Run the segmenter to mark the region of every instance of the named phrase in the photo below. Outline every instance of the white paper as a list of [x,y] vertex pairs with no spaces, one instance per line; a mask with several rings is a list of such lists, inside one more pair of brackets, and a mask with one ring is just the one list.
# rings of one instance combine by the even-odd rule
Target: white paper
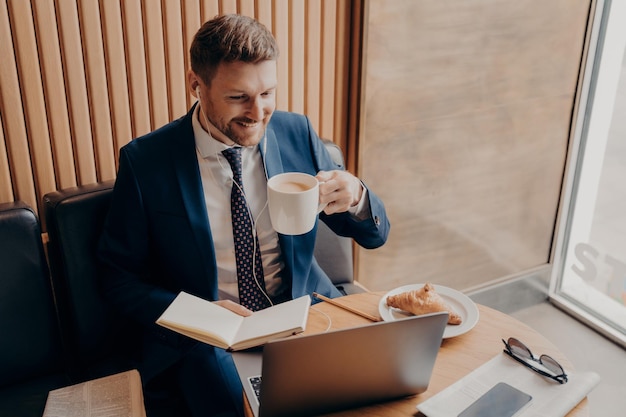
[[504,382],[532,396],[530,404],[515,415],[515,417],[563,417],[577,405],[600,381],[599,375],[593,372],[568,373],[568,383],[560,384],[552,379],[544,377],[502,353],[436,395],[417,405],[417,409],[428,417],[455,417],[488,390],[499,382]]

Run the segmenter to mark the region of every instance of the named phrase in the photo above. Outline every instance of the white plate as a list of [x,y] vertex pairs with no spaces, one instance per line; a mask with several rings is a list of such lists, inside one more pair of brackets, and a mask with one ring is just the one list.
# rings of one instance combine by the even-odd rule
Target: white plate
[[[448,287],[437,285],[433,285],[436,291],[442,298],[455,312],[461,316],[463,322],[459,325],[447,325],[444,331],[443,338],[449,338],[461,335],[472,329],[478,321],[479,317],[479,312],[475,303],[466,295],[458,291]],[[422,288],[425,284],[411,284],[394,289],[390,291],[381,298],[379,305],[379,313],[384,321],[391,321],[412,316],[413,314],[394,308],[387,306],[386,301],[387,297],[389,296]]]

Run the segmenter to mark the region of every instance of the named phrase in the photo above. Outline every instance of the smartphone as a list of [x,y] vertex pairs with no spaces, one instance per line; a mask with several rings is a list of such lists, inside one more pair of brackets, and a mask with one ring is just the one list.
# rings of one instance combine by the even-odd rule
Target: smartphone
[[532,400],[532,396],[517,389],[506,383],[500,382],[493,387],[474,402],[467,408],[458,415],[458,417],[511,417]]

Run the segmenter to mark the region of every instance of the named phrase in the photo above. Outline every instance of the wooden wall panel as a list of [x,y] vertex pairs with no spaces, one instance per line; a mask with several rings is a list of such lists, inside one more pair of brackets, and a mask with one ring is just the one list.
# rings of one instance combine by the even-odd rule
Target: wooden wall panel
[[12,20],[21,23],[14,28],[14,40],[17,53],[17,64],[20,72],[21,84],[20,91],[22,95],[24,116],[26,120],[26,127],[27,137],[24,143],[28,148],[32,164],[33,174],[40,179],[35,185],[35,192],[47,192],[55,189],[54,184],[54,177],[51,154],[50,140],[48,131],[42,87],[42,75],[39,69],[39,59],[36,45],[35,28],[32,10],[29,3],[25,2],[13,3],[9,11]]
[[[201,0],[183,0],[183,5],[181,13],[183,21],[182,23],[183,29],[183,48],[180,52],[183,56],[184,69],[185,73],[190,66],[189,61],[189,55],[188,53],[190,45],[194,35],[200,26],[203,20],[202,17],[203,10],[205,10],[205,6],[201,2]],[[186,94],[187,100],[187,108],[191,103],[193,98],[190,94]],[[185,79],[185,87],[186,85],[186,77]]]
[[[304,87],[305,83],[305,25],[297,23],[304,22],[305,16],[305,0],[294,0],[290,2],[290,7],[288,19],[291,29],[291,34],[289,41],[288,53],[291,58],[289,69],[289,77],[291,85],[296,86],[301,86],[304,88],[293,88],[289,89],[289,106],[296,112],[305,113],[305,91]],[[344,46],[349,43],[343,43]]]
[[[208,20],[214,16],[220,14],[220,4],[226,3],[219,0],[202,0],[202,4],[201,13],[202,17],[201,22]],[[198,25],[198,29],[199,27],[201,25]]]
[[96,175],[99,180],[115,178],[116,164],[113,152],[113,145],[112,122],[110,112],[110,105],[107,84],[106,58],[104,54],[103,34],[101,28],[101,19],[100,10],[95,0],[79,2],[79,10],[82,45],[84,56],[84,64],[86,68],[86,75],[87,95],[89,102],[89,112],[92,123],[93,150],[96,161]]
[[238,3],[238,8],[236,8],[231,12],[251,16],[255,16],[255,0],[239,0]]
[[[351,140],[349,135],[350,127],[346,122],[349,120],[350,108],[357,108],[358,100],[351,101],[349,97],[352,69],[350,58],[353,49],[360,50],[360,43],[350,38],[350,29],[353,21],[352,19],[354,11],[342,6],[340,2],[338,3],[336,21],[337,27],[335,44],[338,46],[347,44],[351,45],[351,51],[346,51],[341,48],[335,47],[334,50],[335,60],[334,64],[335,68],[334,75],[334,99],[332,116],[332,120],[334,124],[332,128],[333,133],[345,129],[343,135],[333,137],[334,141],[343,149],[346,159],[352,164],[356,165],[356,161],[349,156],[349,142],[353,145],[357,142],[357,136],[354,136]],[[360,60],[356,59],[353,64],[360,74]],[[347,166],[351,171],[356,172],[351,166]],[[354,25],[360,30],[360,20],[358,25]],[[350,103],[350,106],[344,106],[346,102]],[[329,125],[324,128],[330,129]],[[358,75],[354,78],[360,79]]]
[[169,113],[167,83],[164,41],[163,11],[159,2],[142,2],[142,10],[144,18],[144,29],[147,53],[146,61],[147,65],[148,90],[151,113],[151,126],[162,126],[170,121]]
[[344,62],[350,51],[350,39],[339,35],[351,31],[344,26],[350,21],[339,17],[349,15],[353,1],[321,0],[63,0],[0,0],[0,120],[2,124],[0,151],[0,201],[23,200],[37,209],[44,194],[51,191],[115,178],[119,148],[131,140],[183,115],[194,102],[186,87],[186,72],[189,66],[188,50],[193,36],[203,21],[224,13],[240,13],[255,17],[273,31],[280,45],[278,109],[309,113],[321,136],[343,142],[347,132],[347,120],[336,109],[347,108],[349,103],[335,93],[338,83],[347,79],[345,66],[338,67],[335,62]]
[[141,0],[126,0],[121,3],[124,28],[124,33],[125,45],[124,50],[126,55],[130,100],[130,109],[132,117],[132,137],[136,137],[146,133],[151,130],[150,102],[148,92],[148,69],[146,57],[147,55],[147,46],[144,35],[144,20],[142,15]]
[[43,95],[46,101],[46,112],[49,132],[54,158],[54,168],[56,183],[56,187],[65,188],[76,186],[76,168],[72,143],[69,115],[67,109],[67,97],[65,87],[58,28],[55,15],[53,0],[33,2],[33,12],[36,18],[37,38],[41,71],[45,76],[43,80]]
[[[9,164],[7,151],[6,147],[6,143],[3,130],[0,129],[0,201],[12,201],[13,197],[11,181],[11,177],[9,169]],[[0,112],[0,125],[2,122],[2,115]]]
[[2,191],[3,195],[12,196],[11,200],[21,198],[30,203],[34,208],[37,204],[37,198],[26,129],[26,121],[23,109],[23,101],[20,86],[17,58],[15,51],[17,40],[11,30],[11,21],[7,4],[3,3],[0,6],[0,53],[2,57],[0,61],[0,89],[1,95],[0,99],[3,127],[6,156],[9,166],[3,169],[6,173],[8,169],[11,182],[11,189]]
[[[6,57],[0,61],[0,109],[4,109],[9,101],[9,94],[6,90],[6,86],[12,84],[18,86],[16,65],[13,54],[13,48],[7,4],[0,2],[0,56]],[[8,139],[5,132],[9,131],[9,124],[3,120],[7,115],[5,111],[0,111],[0,126],[4,127],[0,131],[0,201],[14,201],[14,194],[9,156]]]
[[95,183],[97,179],[91,121],[86,79],[86,69],[84,65],[85,59],[83,52],[79,17],[78,12],[78,5],[72,2],[58,2],[56,11],[58,20],[62,22],[59,26],[60,40],[64,74],[64,83],[67,93],[68,102],[66,103],[69,115],[72,142],[74,150],[74,158],[77,168],[77,184],[84,184]]
[[[127,62],[125,52],[125,43],[121,8],[118,1],[106,1],[101,4],[102,27],[106,61],[108,96],[111,110],[112,130],[112,135],[111,139],[113,150],[111,157],[116,158],[121,147],[128,142],[128,138],[133,137],[133,133],[130,107],[129,82],[127,71]],[[103,176],[101,180],[110,179]]]
[[[337,39],[337,6],[331,2],[322,2],[321,18],[322,26],[320,31],[321,36],[320,67],[320,89],[322,97],[333,97],[337,87],[334,82],[325,82],[328,80],[333,80],[336,69],[336,57],[335,50]],[[319,128],[327,137],[333,131],[333,127],[335,111],[334,100],[324,101],[320,101],[320,119]]]
[[358,267],[360,281],[369,288],[383,290],[410,283],[430,281],[463,290],[474,288],[504,277],[512,277],[548,266],[568,145],[569,133],[591,2],[587,0],[446,2],[435,0],[370,0],[367,20],[364,83],[358,165],[360,175],[386,202],[392,225],[389,241],[378,251],[359,250]]
[[[289,3],[285,0],[278,0],[273,3],[275,12],[271,20],[272,24],[271,29],[275,36],[281,52],[277,67],[277,76],[279,80],[285,80],[289,81],[289,72],[290,54],[289,19],[288,10]],[[278,88],[276,94],[277,108],[289,108],[289,99],[288,90],[282,88]]]
[[237,13],[237,0],[222,0],[221,5],[221,14],[233,13]]
[[163,4],[166,59],[167,92],[168,98],[169,112],[168,119],[173,120],[183,114],[187,109],[186,73],[185,46],[186,44],[183,38],[184,30],[184,22],[182,19],[182,6],[180,2],[176,1],[167,1]]
[[305,19],[304,23],[305,31],[305,59],[304,63],[305,75],[305,87],[304,91],[305,97],[305,104],[304,113],[308,115],[314,125],[319,126],[320,122],[320,103],[319,96],[313,92],[320,91],[319,63],[322,56],[320,28],[316,26],[316,22],[319,22],[321,18],[321,0],[309,0],[305,2]]

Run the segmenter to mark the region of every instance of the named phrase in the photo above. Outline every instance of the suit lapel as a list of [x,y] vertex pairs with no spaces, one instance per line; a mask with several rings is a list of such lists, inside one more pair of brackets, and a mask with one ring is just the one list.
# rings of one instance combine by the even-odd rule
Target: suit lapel
[[[266,135],[260,145],[260,149],[265,166],[268,178],[283,172],[283,166],[277,139],[274,130],[269,127],[266,131]],[[262,142],[266,140],[266,144]]]
[[217,300],[217,269],[213,242],[210,228],[196,152],[196,148],[192,125],[194,106],[190,111],[181,121],[178,141],[172,150],[172,161],[176,174],[181,195],[191,226],[194,238],[200,249],[200,253],[204,254],[201,261],[204,271],[199,271],[203,276],[212,277],[208,279],[210,295]]
[[[266,132],[267,147],[262,142],[260,147],[268,178],[284,172],[284,170],[277,138],[273,129],[268,128]],[[289,235],[278,234],[279,242],[283,259],[289,270],[293,271],[295,265],[295,261],[294,257],[295,253],[294,247],[295,243],[293,236]]]

